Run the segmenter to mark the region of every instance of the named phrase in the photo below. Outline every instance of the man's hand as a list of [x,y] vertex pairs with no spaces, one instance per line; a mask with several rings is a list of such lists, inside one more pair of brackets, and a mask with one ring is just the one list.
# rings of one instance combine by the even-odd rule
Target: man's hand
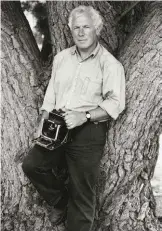
[[87,121],[86,114],[85,112],[79,112],[75,111],[67,110],[63,115],[65,119],[66,124],[68,129],[72,129],[76,127],[81,125]]
[[42,111],[42,114],[38,116],[37,122],[36,125],[36,129],[34,133],[34,139],[38,139],[36,138],[40,137],[42,130],[44,119],[48,119],[49,115],[50,114],[46,111]]
[[40,120],[40,121],[37,127],[36,128],[35,132],[34,133],[34,139],[36,139],[40,137],[42,131],[43,123],[44,119]]

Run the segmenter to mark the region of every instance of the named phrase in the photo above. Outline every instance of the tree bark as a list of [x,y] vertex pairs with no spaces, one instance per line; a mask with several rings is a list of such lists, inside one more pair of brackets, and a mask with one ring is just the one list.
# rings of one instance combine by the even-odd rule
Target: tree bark
[[[31,196],[27,195],[28,187],[25,187],[29,184],[24,177],[21,167],[21,161],[31,144],[32,135],[34,130],[39,107],[42,100],[43,92],[40,86],[43,76],[43,71],[41,66],[40,53],[28,23],[21,9],[19,2],[3,1],[1,2],[2,24],[1,43],[2,73],[2,89],[1,93],[2,99],[1,118],[2,144],[1,148],[2,158],[2,215],[2,230],[26,230],[25,223],[28,218],[30,212],[28,206],[32,206],[33,202],[32,201]],[[29,197],[31,201],[29,203]]]
[[161,3],[149,3],[147,15],[143,17],[136,27],[135,31],[130,36],[121,50],[119,55],[119,59],[124,66],[126,74],[126,108],[118,120],[110,123],[107,138],[107,142],[101,166],[101,172],[98,190],[98,215],[96,218],[96,225],[93,229],[97,231],[102,230],[121,231],[125,230],[129,231],[159,231],[159,225],[155,216],[155,203],[150,182],[153,175],[158,153],[158,142],[160,131],[160,80],[162,61],[161,57],[162,51],[162,38],[160,34],[162,29],[161,18],[162,14],[161,7]]
[[[101,168],[97,190],[97,203],[96,214],[93,231],[160,231],[154,214],[155,204],[150,183],[156,162],[158,150],[160,95],[159,83],[160,75],[162,44],[160,32],[161,28],[161,3],[148,3],[148,12],[139,23],[122,48],[118,57],[125,67],[126,75],[126,95],[127,101],[125,110],[117,121],[110,121],[105,149],[101,164]],[[66,231],[64,225],[53,228],[48,218],[49,208],[23,174],[21,168],[22,159],[30,147],[38,109],[42,100],[44,87],[44,81],[49,73],[44,76],[45,70],[41,66],[40,54],[28,24],[22,12],[18,2],[2,2],[2,76],[2,158],[3,175],[2,180],[2,230],[7,231],[13,230],[28,231],[32,230],[36,231]],[[105,30],[101,37],[101,42],[111,51],[115,54],[120,45],[123,38],[123,33],[117,31],[118,25],[115,20],[118,15],[109,2],[54,2],[47,2],[54,54],[67,47],[71,46],[72,40],[67,24],[67,17],[72,8],[80,4],[91,4],[100,11],[106,22]]]

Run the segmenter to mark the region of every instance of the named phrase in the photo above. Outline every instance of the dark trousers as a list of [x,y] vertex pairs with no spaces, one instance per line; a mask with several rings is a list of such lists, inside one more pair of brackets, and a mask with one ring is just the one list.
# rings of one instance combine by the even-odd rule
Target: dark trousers
[[52,169],[56,167],[56,166],[61,169],[65,163],[66,160],[69,176],[69,189],[68,212],[67,217],[68,231],[90,231],[93,223],[95,210],[95,202],[96,192],[95,188],[97,179],[100,161],[101,159],[106,136],[106,123],[100,123],[96,124],[92,123],[87,123],[72,130],[71,133],[72,140],[67,144],[65,146],[52,151],[47,150],[37,145],[30,151],[28,156],[25,159],[22,166],[25,173],[37,190],[49,204],[57,207],[61,201],[65,202],[64,198],[66,198],[67,194],[65,187],[64,181],[55,177]]

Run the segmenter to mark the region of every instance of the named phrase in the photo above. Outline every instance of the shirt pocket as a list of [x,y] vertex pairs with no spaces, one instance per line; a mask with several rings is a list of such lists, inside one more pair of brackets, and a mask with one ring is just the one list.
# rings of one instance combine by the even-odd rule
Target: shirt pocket
[[92,78],[91,76],[85,76],[83,81],[83,85],[81,91],[81,99],[88,102],[95,103],[100,101],[102,93],[102,84],[101,80]]

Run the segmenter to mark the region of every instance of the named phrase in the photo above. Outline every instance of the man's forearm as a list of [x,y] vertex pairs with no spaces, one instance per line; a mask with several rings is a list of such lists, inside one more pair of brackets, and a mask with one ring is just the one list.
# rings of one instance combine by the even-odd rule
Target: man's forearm
[[[75,126],[79,126],[84,123],[87,121],[86,118],[86,113],[84,112],[67,111],[64,113],[65,119],[65,120],[70,129],[74,128]],[[105,110],[100,107],[95,108],[97,109],[93,109],[89,111],[89,112],[91,116],[90,121],[94,122],[107,120],[110,116],[109,115]],[[42,111],[39,117],[39,121],[41,121],[43,119],[48,119],[49,115],[49,113],[47,111],[43,110]],[[79,119],[79,122],[75,123],[77,119],[77,122]],[[80,123],[81,121],[81,124]]]
[[102,107],[98,107],[95,109],[93,109],[89,111],[90,115],[91,115],[91,119],[90,119],[92,122],[106,120],[111,117],[109,115],[104,109],[100,108]]

